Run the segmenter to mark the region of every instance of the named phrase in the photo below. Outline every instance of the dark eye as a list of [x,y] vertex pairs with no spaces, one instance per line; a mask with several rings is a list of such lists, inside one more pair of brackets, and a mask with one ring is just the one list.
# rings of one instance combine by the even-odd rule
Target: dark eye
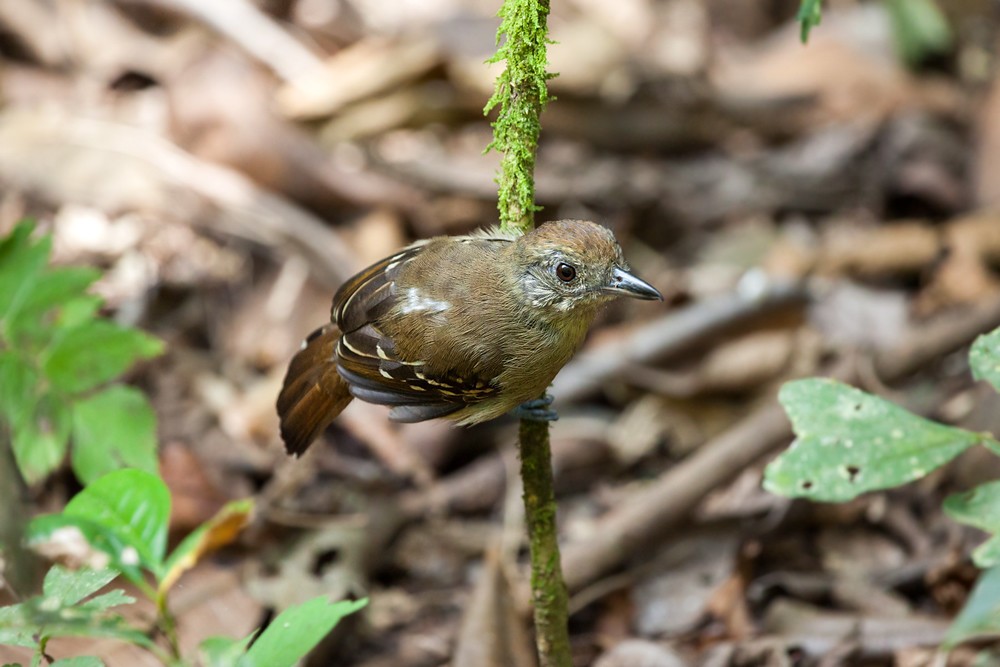
[[576,276],[576,270],[572,265],[565,263],[560,263],[556,268],[556,276],[562,281],[567,283],[572,281]]

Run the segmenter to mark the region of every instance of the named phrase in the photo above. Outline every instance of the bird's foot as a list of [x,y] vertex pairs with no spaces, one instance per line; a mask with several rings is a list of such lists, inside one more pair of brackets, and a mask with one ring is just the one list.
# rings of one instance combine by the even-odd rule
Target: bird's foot
[[549,422],[558,420],[558,413],[550,407],[554,399],[550,394],[545,394],[540,398],[526,401],[511,411],[510,414],[517,418],[543,422]]

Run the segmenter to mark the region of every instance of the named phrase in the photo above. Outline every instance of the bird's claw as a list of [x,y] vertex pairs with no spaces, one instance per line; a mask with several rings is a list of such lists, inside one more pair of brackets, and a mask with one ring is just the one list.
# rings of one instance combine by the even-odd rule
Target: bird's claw
[[510,412],[516,418],[534,421],[549,422],[558,420],[558,413],[550,407],[554,399],[550,394],[545,394],[540,398],[526,401]]

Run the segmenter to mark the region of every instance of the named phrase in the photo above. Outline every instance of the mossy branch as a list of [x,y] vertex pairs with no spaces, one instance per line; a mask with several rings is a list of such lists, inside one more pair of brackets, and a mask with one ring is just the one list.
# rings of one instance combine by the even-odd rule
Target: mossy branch
[[538,654],[540,667],[571,667],[572,663],[568,630],[568,592],[562,575],[561,560],[557,536],[557,507],[554,496],[548,423],[522,419],[519,431],[521,470],[524,490],[523,495],[530,546],[531,564],[531,583]]
[[[495,149],[503,153],[498,181],[498,206],[501,229],[526,233],[534,227],[534,171],[542,110],[548,101],[547,80],[554,76],[546,71],[547,23],[549,0],[505,0],[499,14],[502,19],[497,38],[498,50],[490,62],[506,61],[506,68],[497,80],[496,90],[486,106],[486,113],[499,106],[499,116],[493,124],[494,138],[487,150]],[[530,545],[532,572],[531,581],[540,667],[571,667],[572,662],[568,634],[568,596],[562,573],[557,535],[556,514],[548,424],[523,419],[518,432],[527,526]]]
[[506,230],[529,231],[534,227],[534,212],[539,209],[534,203],[534,171],[542,110],[548,101],[547,80],[556,75],[547,72],[546,46],[550,41],[547,36],[548,0],[505,0],[499,14],[502,19],[497,35],[498,51],[488,62],[506,62],[505,69],[497,79],[495,91],[484,109],[486,113],[499,106],[498,118],[492,123],[494,139],[486,150],[495,149],[503,154],[498,182],[498,205],[501,227]]

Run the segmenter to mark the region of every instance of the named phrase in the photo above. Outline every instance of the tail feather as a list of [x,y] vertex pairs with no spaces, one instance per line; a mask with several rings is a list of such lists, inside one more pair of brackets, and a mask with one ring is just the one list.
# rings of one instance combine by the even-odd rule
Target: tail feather
[[301,455],[352,399],[347,383],[339,376],[336,366],[336,346],[341,333],[335,325],[329,324],[317,330],[307,338],[305,345],[292,359],[277,401],[281,435],[289,454]]

